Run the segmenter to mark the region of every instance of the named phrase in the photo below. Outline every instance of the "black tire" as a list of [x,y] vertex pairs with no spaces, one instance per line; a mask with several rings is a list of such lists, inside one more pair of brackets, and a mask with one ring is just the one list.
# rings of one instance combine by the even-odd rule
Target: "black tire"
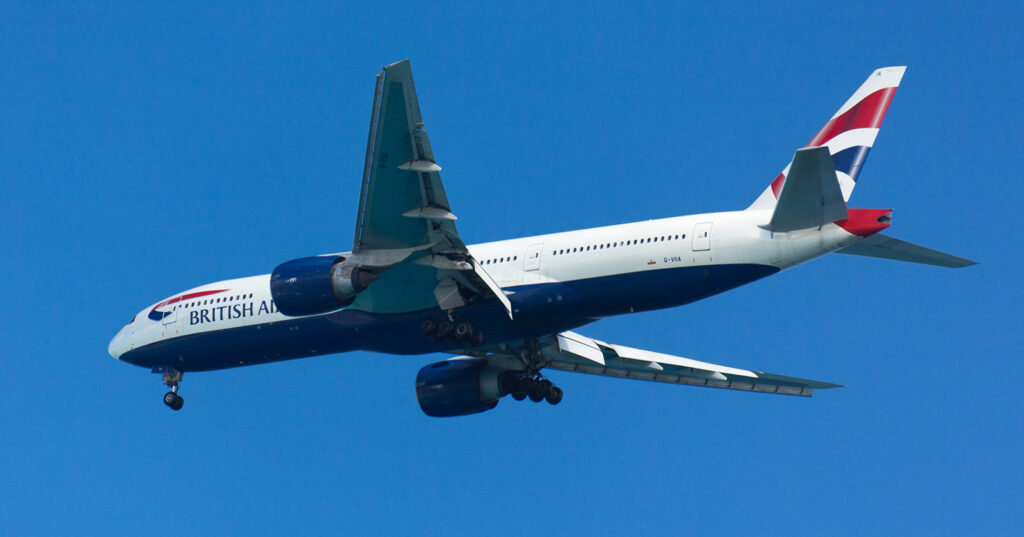
[[183,397],[179,396],[177,396],[175,403],[171,408],[176,411],[180,410],[183,407],[184,401]]
[[420,330],[423,335],[429,336],[433,335],[436,329],[438,324],[436,320],[432,319],[425,319],[420,326]]
[[452,332],[454,328],[454,324],[448,319],[445,319],[440,321],[437,325],[435,333],[436,340],[442,341],[449,336]]
[[552,385],[550,381],[546,380],[541,380],[534,383],[530,390],[529,397],[534,403],[544,400]]
[[459,322],[454,326],[453,336],[457,341],[469,343],[470,342],[474,332],[472,326],[467,322]]
[[521,401],[528,397],[531,392],[534,385],[534,380],[529,377],[520,377],[518,380],[515,388],[512,393],[513,398],[518,401]]
[[559,387],[555,386],[551,386],[551,387],[547,394],[546,399],[548,403],[552,405],[556,405],[562,401],[563,395],[563,391]]
[[173,391],[168,391],[163,397],[163,403],[169,407],[173,408],[179,396]]

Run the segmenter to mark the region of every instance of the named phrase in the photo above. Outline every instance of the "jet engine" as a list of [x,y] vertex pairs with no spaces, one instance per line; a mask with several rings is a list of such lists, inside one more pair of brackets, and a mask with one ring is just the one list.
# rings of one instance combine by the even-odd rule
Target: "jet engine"
[[308,315],[326,312],[352,303],[358,293],[362,291],[380,276],[347,260],[342,256],[316,256],[295,259],[278,265],[271,274],[270,285],[272,298],[278,310],[285,315],[293,316]]
[[494,408],[500,398],[508,392],[501,387],[507,385],[509,372],[503,369],[489,365],[486,359],[462,356],[429,365],[419,370],[415,384],[417,400],[424,413],[432,417],[448,417],[472,414],[486,411]]

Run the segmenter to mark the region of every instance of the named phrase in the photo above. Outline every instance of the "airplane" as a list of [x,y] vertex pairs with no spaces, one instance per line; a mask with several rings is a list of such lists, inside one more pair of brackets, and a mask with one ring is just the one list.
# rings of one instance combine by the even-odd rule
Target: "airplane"
[[605,317],[681,306],[742,286],[832,252],[949,267],[965,267],[975,262],[881,234],[891,224],[892,209],[856,209],[846,205],[906,67],[877,68],[745,210],[675,217],[469,245],[461,241],[422,119],[408,59],[386,66],[377,76],[352,251],[299,258],[282,263],[269,274],[215,282],[184,291],[145,307],[114,336],[107,351],[116,359],[160,373],[168,390],[163,403],[177,411],[184,405],[178,388],[184,373],[231,368],[359,350],[402,355],[445,353],[457,356],[425,366],[416,374],[415,395],[424,414],[435,417],[461,416],[492,410],[504,396],[558,405],[565,394],[541,372],[547,369],[715,388],[803,396],[837,384],[730,367],[594,339],[574,331]]

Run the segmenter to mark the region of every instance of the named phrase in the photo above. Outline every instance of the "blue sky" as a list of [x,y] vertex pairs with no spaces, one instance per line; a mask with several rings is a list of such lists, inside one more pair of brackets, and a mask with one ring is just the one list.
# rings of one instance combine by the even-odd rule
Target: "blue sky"
[[[35,535],[591,534],[595,535],[906,534],[910,535],[1017,534],[1024,521],[1021,379],[1021,189],[1016,154],[1022,145],[1022,18],[1019,5],[902,4],[650,3],[420,3],[204,5],[13,3],[0,5],[0,220],[7,281],[0,369],[0,535]],[[835,255],[685,308],[608,319],[580,331],[602,339],[715,362],[847,384],[807,400],[551,373],[567,394],[559,407],[502,401],[493,412],[445,421],[422,416],[412,391],[416,370],[440,356],[402,357],[357,353],[185,376],[183,412],[165,409],[159,377],[108,357],[109,338],[144,305],[203,282],[267,272],[283,260],[350,247],[374,76],[383,64],[411,57],[423,114],[462,236],[472,242],[746,206],[876,66],[909,65],[850,205],[895,209],[891,235],[977,259],[980,265],[958,271]]]

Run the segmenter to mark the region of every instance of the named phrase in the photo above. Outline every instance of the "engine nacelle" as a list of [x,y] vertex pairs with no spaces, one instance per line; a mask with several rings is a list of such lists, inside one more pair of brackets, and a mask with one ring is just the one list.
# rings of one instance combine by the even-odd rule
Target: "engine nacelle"
[[504,393],[501,388],[503,375],[507,374],[506,370],[489,365],[485,358],[458,357],[429,365],[419,370],[415,382],[417,400],[424,413],[433,417],[448,417],[472,414],[486,411],[494,408]]
[[352,303],[356,295],[364,289],[379,276],[352,263],[347,263],[344,256],[316,256],[296,259],[278,265],[271,274],[270,285],[272,298],[278,310],[285,315],[293,316],[308,315],[326,312]]

